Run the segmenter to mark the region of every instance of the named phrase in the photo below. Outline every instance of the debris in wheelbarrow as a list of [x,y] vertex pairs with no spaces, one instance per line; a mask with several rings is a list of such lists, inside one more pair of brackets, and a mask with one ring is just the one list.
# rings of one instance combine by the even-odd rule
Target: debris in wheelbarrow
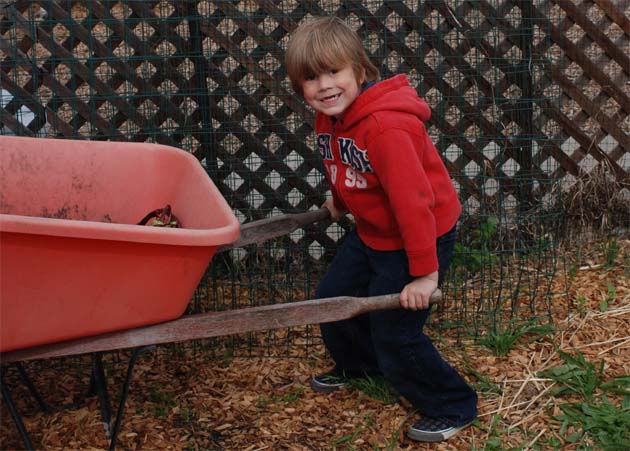
[[146,225],[160,227],[171,227],[178,228],[183,227],[180,220],[176,217],[172,211],[171,205],[167,204],[164,208],[155,209],[143,217],[138,223],[138,225]]

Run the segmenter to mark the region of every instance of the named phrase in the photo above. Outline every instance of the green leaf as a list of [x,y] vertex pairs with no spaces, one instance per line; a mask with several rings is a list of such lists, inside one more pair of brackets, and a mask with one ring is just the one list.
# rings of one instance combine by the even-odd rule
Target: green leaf
[[582,432],[574,432],[568,436],[566,440],[570,443],[575,443],[582,438],[583,434]]

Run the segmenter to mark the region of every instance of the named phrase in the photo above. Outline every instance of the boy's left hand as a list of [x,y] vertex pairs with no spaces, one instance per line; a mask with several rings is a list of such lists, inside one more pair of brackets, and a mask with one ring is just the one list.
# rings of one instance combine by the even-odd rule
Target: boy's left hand
[[431,294],[438,288],[438,271],[436,271],[427,275],[417,278],[405,286],[401,292],[400,297],[400,303],[403,308],[413,310],[418,310],[427,309],[429,306],[429,301]]

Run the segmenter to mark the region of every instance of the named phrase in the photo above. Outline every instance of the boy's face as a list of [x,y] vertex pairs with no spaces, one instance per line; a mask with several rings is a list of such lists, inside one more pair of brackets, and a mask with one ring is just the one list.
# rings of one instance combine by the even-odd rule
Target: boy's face
[[331,69],[330,71],[314,75],[302,81],[303,95],[307,103],[317,111],[330,116],[338,117],[342,115],[359,95],[361,91],[361,85],[364,80],[357,80],[351,64],[339,69]]

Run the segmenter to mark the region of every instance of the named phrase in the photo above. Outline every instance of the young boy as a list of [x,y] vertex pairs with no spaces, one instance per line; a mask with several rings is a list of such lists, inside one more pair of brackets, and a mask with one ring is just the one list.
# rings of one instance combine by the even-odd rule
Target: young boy
[[327,171],[332,195],[324,204],[335,221],[348,212],[354,216],[356,230],[347,235],[315,293],[316,298],[339,296],[373,296],[400,292],[401,309],[373,312],[348,320],[321,325],[323,340],[335,363],[331,371],[311,378],[311,387],[316,391],[328,392],[343,388],[351,378],[381,374],[424,416],[408,430],[408,437],[421,441],[439,441],[447,439],[471,423],[477,415],[477,395],[454,369],[446,363],[422,330],[429,314],[429,297],[441,283],[452,256],[456,224],[461,211],[461,205],[449,175],[423,124],[430,116],[430,109],[402,74],[379,82],[379,70],[370,62],[357,34],[338,17],[319,17],[303,23],[293,34],[286,52],[286,68],[293,87],[316,112],[317,145]]

